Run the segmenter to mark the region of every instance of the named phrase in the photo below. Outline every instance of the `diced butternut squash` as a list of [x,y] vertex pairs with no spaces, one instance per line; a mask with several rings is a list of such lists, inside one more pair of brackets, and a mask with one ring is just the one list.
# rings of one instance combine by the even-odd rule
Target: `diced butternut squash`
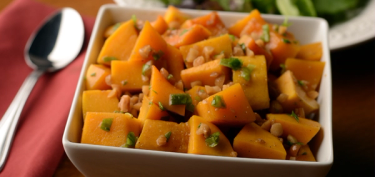
[[321,125],[317,122],[313,120],[308,119],[299,117],[298,120],[290,115],[284,114],[267,114],[266,118],[269,120],[273,120],[277,123],[281,123],[283,130],[283,137],[288,137],[286,136],[291,135],[296,138],[298,142],[302,142],[300,143],[306,144],[319,132]]
[[155,66],[152,66],[152,72],[150,84],[151,86],[149,99],[156,104],[159,105],[160,109],[165,109],[183,116],[185,115],[185,105],[170,105],[170,94],[179,94],[184,93],[182,90],[178,89],[172,85],[167,81]]
[[296,78],[297,80],[304,81],[308,81],[304,83],[307,87],[308,90],[316,90],[316,89],[320,82],[323,72],[325,64],[325,62],[315,61],[302,60],[298,59],[288,58],[285,63],[285,66],[286,70],[290,70]]
[[118,28],[113,34],[108,37],[103,46],[98,57],[97,62],[97,63],[101,64],[110,65],[112,60],[120,60],[124,61],[128,59],[132,51],[134,45],[137,40],[138,34],[138,33],[134,26],[133,21],[130,20],[122,24]]
[[208,38],[211,34],[211,32],[207,29],[201,25],[194,25],[189,28],[187,28],[176,30],[171,30],[167,32],[163,35],[163,37],[167,43],[173,46],[178,47],[195,43],[203,40]]
[[168,116],[168,112],[166,111],[161,110],[159,106],[151,101],[150,100],[147,96],[144,96],[142,101],[142,105],[139,114],[138,118],[143,124],[146,119],[159,120],[166,116]]
[[[197,81],[201,81],[203,86],[205,85],[214,86],[215,86],[215,82],[216,78],[223,75],[225,76],[225,82],[229,80],[230,80],[230,69],[227,67],[220,65],[220,60],[213,60],[198,66],[186,69],[181,71],[181,78],[184,84],[185,89],[186,88],[191,88],[191,83]],[[217,73],[217,77],[213,77],[211,76],[213,73]]]
[[[198,53],[197,57],[202,55],[205,59],[205,61],[209,61],[213,59],[216,55],[223,53],[224,57],[228,57],[232,56],[232,42],[228,34],[212,38],[202,41],[189,45],[180,47],[180,50],[183,56],[183,58],[185,62],[186,67],[189,68],[193,66],[193,62],[187,62],[186,59],[189,53],[191,48],[193,48],[198,51]],[[204,48],[207,47],[212,47],[213,49],[212,53],[206,54],[204,52]]]
[[[115,113],[93,112],[87,112],[83,129],[81,143],[100,145],[121,147],[125,145],[128,133],[133,132],[135,136],[139,136],[141,130],[140,127],[140,122],[135,118],[134,118],[129,114]],[[112,123],[110,126],[108,131],[101,129],[101,125],[103,120],[108,118],[112,118]]]
[[[182,123],[178,124],[178,123],[159,120],[145,120],[142,132],[136,144],[135,148],[140,149],[144,149],[162,151],[178,152],[182,153],[186,153],[188,149],[189,137],[189,133],[190,129],[187,123]],[[169,138],[164,137],[170,132]],[[163,140],[163,138],[167,138]]]
[[144,64],[143,62],[139,61],[133,61],[127,60],[129,61],[114,61],[112,62],[111,71],[111,80],[112,84],[116,84],[120,86],[121,86],[122,91],[139,91],[141,90],[143,85],[148,85],[148,82],[144,82],[142,79],[142,68]]
[[[190,127],[190,136],[188,148],[188,153],[193,154],[209,155],[222,156],[230,156],[235,157],[237,153],[233,151],[233,149],[229,141],[226,136],[222,133],[218,127],[211,123],[207,122],[203,118],[194,115],[190,118],[188,122]],[[203,134],[197,134],[198,127],[202,124],[206,124],[209,127],[211,134],[218,132],[219,132],[219,139],[218,143],[215,147],[211,147],[206,144],[206,139]]]
[[164,16],[165,21],[166,21],[170,28],[179,28],[186,20],[190,18],[189,16],[181,12],[180,10],[173,6],[168,6],[168,8],[165,13]]
[[[151,25],[148,21],[146,21],[142,29],[131,53],[129,60],[132,61],[141,61],[145,63],[150,60],[161,60],[166,52],[167,52],[167,44],[161,36]],[[148,51],[144,48],[149,48],[146,46],[150,46],[151,49],[152,50]]]
[[156,31],[160,34],[162,34],[168,29],[168,25],[162,16],[159,15],[155,21],[151,23],[151,24]]
[[167,68],[166,68],[169,73],[173,75],[173,77],[172,79],[176,82],[180,80],[181,80],[180,72],[184,69],[184,64],[181,52],[177,48],[170,45],[168,45],[167,50],[166,57],[165,57],[167,65]]
[[269,98],[267,78],[267,70],[266,61],[264,56],[256,56],[252,57],[235,57],[242,61],[243,67],[247,67],[250,71],[250,75],[248,78],[244,78],[242,69],[233,71],[233,82],[241,84],[247,99],[251,106],[253,110],[258,110],[265,109],[269,108],[270,98]]
[[227,30],[225,29],[225,25],[222,21],[220,17],[218,16],[217,12],[211,12],[212,13],[192,19],[185,21],[185,23],[180,27],[183,28],[189,28],[197,24],[201,25],[205,27],[211,32],[213,36],[216,36],[227,33]]
[[309,97],[308,97],[306,93],[300,85],[298,84],[296,79],[293,74],[290,70],[288,70],[282,74],[279,78],[274,81],[276,87],[280,92],[287,95],[287,99],[284,101],[279,103],[282,105],[284,112],[290,113],[296,109],[297,108],[303,108],[306,115],[317,111],[319,107],[319,105],[316,100]]
[[266,49],[261,47],[256,44],[255,40],[248,35],[242,35],[238,42],[239,44],[243,44],[252,51],[253,51],[255,55],[264,55],[266,59],[267,63],[267,68],[269,69],[271,63],[273,59],[273,57],[271,53],[269,53]]
[[270,30],[270,41],[266,44],[266,48],[272,53],[273,59],[272,64],[271,62],[270,70],[274,71],[280,69],[280,64],[284,64],[286,59],[289,58],[294,58],[297,54],[299,52],[300,46],[298,41],[294,38],[293,34],[286,32],[285,35],[281,34],[278,33],[272,30]]
[[272,159],[286,159],[286,152],[283,145],[280,140],[269,132],[263,129],[255,123],[251,123],[246,125],[245,125],[235,138],[234,137],[233,146],[234,150],[237,152],[239,157],[261,158]]
[[[255,10],[252,10],[248,16],[242,19],[237,22],[232,26],[228,28],[229,33],[234,35],[238,37],[240,37],[240,35],[243,29],[247,26],[248,26],[247,28],[253,28],[253,30],[257,31],[261,30],[262,25],[266,23],[261,16],[260,12],[258,10],[254,9]],[[248,29],[250,30],[252,29]]]
[[320,42],[314,42],[316,43],[312,43],[304,45],[301,46],[299,51],[297,54],[296,58],[305,60],[320,61],[320,60],[322,56],[323,51],[322,47],[322,43]]
[[84,92],[83,90],[82,101],[82,105],[83,117],[85,118],[87,112],[109,112],[111,113],[119,110],[118,105],[119,101],[117,97],[108,97],[108,96],[111,91],[112,90],[85,90]]
[[303,161],[313,161],[315,162],[316,160],[308,145],[302,145],[299,151],[298,152],[296,159],[296,160]]
[[106,83],[105,79],[111,72],[110,68],[100,64],[91,64],[88,69],[86,73],[85,79],[86,87],[87,90],[104,90],[111,89],[111,87]]
[[[196,110],[199,116],[203,117],[205,121],[210,122],[216,125],[221,126],[242,126],[249,123],[254,121],[255,117],[254,113],[250,105],[247,100],[246,96],[240,84],[236,83],[222,91],[210,96],[202,101],[196,106]],[[216,98],[220,97],[221,102],[226,106],[215,107],[216,103],[212,101]]]

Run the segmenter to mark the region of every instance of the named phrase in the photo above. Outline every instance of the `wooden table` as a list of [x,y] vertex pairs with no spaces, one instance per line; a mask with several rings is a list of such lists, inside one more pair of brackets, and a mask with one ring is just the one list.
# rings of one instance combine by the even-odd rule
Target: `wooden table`
[[[328,175],[331,176],[374,176],[374,156],[375,158],[374,149],[375,149],[374,142],[375,94],[375,39],[371,40],[356,46],[337,51],[331,52],[332,68],[333,93],[332,97],[333,101],[333,131],[334,153],[334,163]],[[90,0],[90,2],[83,0],[36,0],[55,7],[61,7],[68,6],[76,9],[83,15],[95,17],[99,8],[102,4],[114,3],[112,0]],[[55,173],[55,176],[83,176],[72,164],[65,155]],[[0,0],[0,11],[9,4],[12,0]]]

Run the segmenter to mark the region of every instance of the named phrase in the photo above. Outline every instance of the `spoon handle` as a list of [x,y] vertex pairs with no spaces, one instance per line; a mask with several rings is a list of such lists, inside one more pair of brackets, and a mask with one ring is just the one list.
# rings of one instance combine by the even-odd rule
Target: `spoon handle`
[[16,95],[0,122],[0,171],[2,170],[6,162],[9,151],[15,132],[17,124],[23,108],[29,95],[40,76],[45,72],[41,70],[34,70],[25,80]]

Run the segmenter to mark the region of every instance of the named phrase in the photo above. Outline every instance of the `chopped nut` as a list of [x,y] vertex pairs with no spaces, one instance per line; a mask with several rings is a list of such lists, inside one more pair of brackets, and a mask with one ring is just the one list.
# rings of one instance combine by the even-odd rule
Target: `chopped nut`
[[203,134],[205,138],[209,137],[211,133],[211,129],[210,128],[207,124],[203,123],[201,123],[196,132],[197,135],[201,135]]
[[151,46],[149,45],[147,45],[139,49],[139,53],[143,59],[147,59],[149,55],[152,50]]
[[283,129],[281,124],[279,123],[276,123],[272,124],[270,131],[271,134],[277,137],[281,136],[283,133]]

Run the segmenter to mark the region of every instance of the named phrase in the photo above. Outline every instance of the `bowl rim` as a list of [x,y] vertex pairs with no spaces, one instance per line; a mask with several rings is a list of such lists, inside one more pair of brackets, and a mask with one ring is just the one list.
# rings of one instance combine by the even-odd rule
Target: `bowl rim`
[[[283,165],[287,164],[289,165],[306,166],[304,165],[313,166],[331,166],[333,163],[333,152],[332,129],[332,97],[330,59],[328,43],[328,24],[326,20],[318,17],[288,17],[289,21],[310,20],[315,21],[321,24],[325,30],[324,34],[323,49],[324,55],[326,62],[325,68],[327,83],[325,90],[330,93],[328,100],[328,111],[326,114],[328,122],[325,128],[324,138],[328,138],[329,150],[329,156],[326,161],[309,162],[305,161],[278,160],[272,159],[242,158],[235,158],[218,156],[202,155],[195,155],[184,153],[179,153],[159,151],[136,149],[131,149],[114,147],[97,145],[85,144],[70,141],[68,135],[75,115],[76,107],[79,101],[82,88],[85,71],[90,63],[89,61],[89,57],[95,42],[95,36],[100,26],[101,18],[106,11],[115,10],[121,10],[132,9],[130,10],[165,12],[166,8],[152,8],[122,7],[112,4],[108,4],[101,7],[96,18],[87,49],[87,51],[78,81],[69,115],[64,131],[62,139],[63,146],[69,158],[70,154],[68,152],[71,148],[82,149],[90,149],[102,151],[109,151],[121,153],[133,153],[145,155],[162,156],[181,158],[195,158],[205,160],[211,160],[220,161],[254,163],[267,164],[271,163],[274,164]],[[240,15],[244,17],[248,14],[245,13],[233,12],[218,12],[219,15],[232,16],[236,16]],[[179,9],[183,12],[188,13],[198,13],[198,14],[211,12],[213,11],[185,9]],[[286,18],[280,15],[261,14],[266,19],[276,19],[278,20]]]

